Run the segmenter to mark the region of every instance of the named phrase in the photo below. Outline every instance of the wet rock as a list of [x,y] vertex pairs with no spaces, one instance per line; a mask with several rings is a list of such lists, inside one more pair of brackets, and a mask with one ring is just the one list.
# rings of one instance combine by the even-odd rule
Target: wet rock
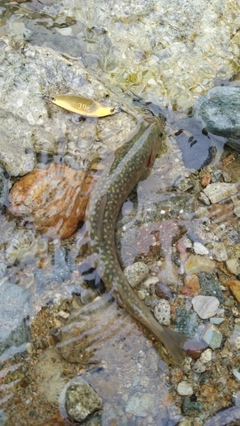
[[148,417],[146,416],[151,415],[155,416],[157,414],[158,410],[158,403],[157,399],[155,395],[150,393],[145,393],[137,392],[133,395],[132,395],[127,403],[126,408],[126,412],[134,415],[137,417]]
[[6,203],[6,202],[8,191],[8,181],[5,175],[4,171],[0,166],[0,210]]
[[168,301],[164,299],[162,299],[158,301],[154,308],[154,315],[160,324],[166,325],[170,325],[170,305]]
[[192,368],[195,373],[200,374],[206,371],[206,367],[204,363],[198,359],[195,363]]
[[[96,132],[96,120],[86,120],[79,123],[78,119],[74,121],[73,114],[69,114],[61,109],[48,103],[42,92],[54,94],[58,88],[63,92],[74,93],[98,100],[102,100],[111,93],[100,82],[87,72],[80,59],[74,61],[65,57],[49,48],[16,43],[4,36],[1,40],[1,53],[0,63],[3,77],[1,81],[1,100],[0,123],[1,136],[0,147],[0,162],[8,173],[12,176],[21,176],[25,175],[33,170],[37,162],[59,153],[58,141],[64,137],[66,142],[62,157],[64,162],[65,155],[72,156],[73,161],[81,169],[87,170],[90,161],[97,156],[96,151],[106,152],[106,146],[114,150],[117,146],[118,141],[127,137],[135,124],[132,118],[126,114],[117,114],[98,126],[98,136]],[[111,131],[113,127],[117,126],[118,139]],[[112,103],[116,105],[116,101],[108,97],[108,104]],[[94,140],[98,140],[97,147],[93,150]],[[62,37],[68,44],[70,37]],[[118,118],[122,116],[121,123],[117,124]],[[11,63],[6,59],[11,55]],[[59,80],[62,84],[61,89],[59,85]],[[111,98],[116,98],[112,93]],[[44,26],[38,25],[39,28]]]
[[200,272],[198,276],[200,284],[201,290],[201,294],[205,296],[213,296],[213,295],[221,302],[219,303],[223,303],[224,299],[224,296],[222,291],[220,287],[221,285],[220,281],[217,279],[215,274],[214,273],[210,274],[211,273]]
[[124,270],[124,274],[126,277],[129,283],[132,287],[136,287],[139,284],[145,279],[147,278],[149,271],[147,265],[142,262],[135,262],[134,264],[127,266]]
[[0,317],[0,354],[8,348],[12,346],[19,346],[30,340],[30,328],[25,319],[31,314],[31,295],[29,291],[17,285],[6,282],[0,286],[0,298],[1,302]]
[[223,337],[221,333],[214,325],[210,324],[206,326],[202,333],[202,338],[207,342],[211,349],[213,349],[213,350],[221,347]]
[[69,386],[66,391],[66,404],[65,402],[66,411],[68,415],[72,421],[82,422],[94,413],[102,408],[102,401],[96,392],[92,388],[85,380],[81,379],[82,380],[77,383]]
[[18,229],[12,236],[12,237],[8,243],[6,249],[5,256],[8,263],[12,264],[16,262],[25,262],[30,260],[34,258],[37,254],[40,255],[47,251],[47,243],[45,239],[37,238],[34,233],[30,230],[24,229]]
[[205,319],[209,318],[215,315],[218,309],[219,303],[218,299],[214,297],[210,296],[204,296],[198,295],[200,296],[195,296],[192,300],[193,307],[195,311],[201,317],[199,318]]
[[206,349],[201,355],[199,359],[200,362],[204,364],[205,364],[211,361],[212,359],[212,350],[210,349]]
[[235,215],[238,217],[240,217],[240,199],[235,195],[234,194],[231,198],[234,205],[234,210],[233,210]]
[[195,241],[193,245],[193,248],[196,255],[208,255],[209,253],[209,251],[202,243]]
[[155,287],[155,292],[158,297],[166,299],[172,299],[173,297],[173,295],[171,291],[167,285],[161,282],[156,282]]
[[[182,290],[181,289],[181,293],[186,295],[189,294],[189,296],[194,296],[200,293],[200,287],[199,280],[197,276],[198,275],[186,275],[184,278],[184,286]],[[190,293],[186,293],[188,289]],[[186,291],[183,290],[185,289]]]
[[240,142],[239,144],[240,136],[240,87],[234,87],[230,86],[226,87],[219,86],[213,88],[205,95],[198,100],[195,106],[194,116],[201,121],[203,127],[207,129],[210,132],[217,135],[228,137],[228,142],[234,149],[240,149]]
[[193,274],[197,274],[200,272],[211,272],[214,268],[216,263],[208,258],[203,257],[199,255],[190,255],[184,265],[186,273],[189,275]]
[[10,192],[9,200],[11,204],[8,210],[14,215],[24,217],[33,222],[35,227],[42,232],[51,235],[57,235],[61,238],[66,238],[74,233],[78,225],[79,221],[83,219],[88,198],[87,193],[90,182],[84,181],[85,174],[83,171],[75,170],[70,167],[63,164],[59,165],[53,164],[47,169],[43,170],[37,169],[25,176],[14,185]]
[[217,317],[213,317],[211,318],[210,319],[210,323],[213,324],[217,325],[221,324],[224,320],[224,318]]
[[181,381],[177,386],[177,391],[179,395],[184,396],[189,396],[193,394],[193,390],[192,385],[185,381]]
[[236,300],[240,303],[240,281],[236,280],[232,281],[226,281],[225,283],[229,288]]
[[220,182],[216,183],[212,183],[207,186],[204,190],[205,195],[209,198],[212,204],[218,203],[218,202],[223,200],[237,193],[238,192],[238,188],[236,184],[225,183],[223,182]]
[[240,274],[240,263],[238,259],[234,258],[232,259],[228,259],[226,262],[226,266],[229,272],[232,274],[236,275],[236,276]]
[[215,241],[212,249],[212,253],[214,258],[215,259],[220,262],[225,261],[226,261],[228,257],[227,254],[226,249],[224,243],[221,242],[217,243]]
[[202,405],[200,402],[193,400],[190,399],[192,398],[185,398],[183,402],[182,409],[183,409],[183,413],[186,415],[196,416],[197,414],[198,413],[202,411]]

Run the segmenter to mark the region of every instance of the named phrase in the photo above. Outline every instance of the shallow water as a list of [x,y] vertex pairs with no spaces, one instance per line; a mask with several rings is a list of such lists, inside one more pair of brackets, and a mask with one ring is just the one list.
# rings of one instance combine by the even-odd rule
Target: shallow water
[[[239,183],[239,155],[225,144],[223,138],[205,134],[189,115],[196,100],[214,85],[225,84],[239,71],[239,1],[218,1],[213,4],[205,1],[127,1],[116,2],[67,0],[60,2],[41,2],[35,1],[23,3],[0,1],[0,34],[13,37],[15,41],[53,48],[71,58],[82,61],[87,70],[118,96],[132,110],[149,101],[148,108],[156,111],[165,108],[167,140],[167,148],[155,162],[150,177],[139,184],[124,205],[117,224],[116,244],[123,268],[139,259],[147,264],[151,275],[169,286],[173,296],[170,300],[172,325],[185,334],[198,339],[209,321],[200,319],[192,309],[191,300],[193,294],[183,294],[184,266],[186,252],[183,239],[187,237],[191,244],[190,251],[194,253],[194,242],[202,242],[212,254],[214,241],[223,243],[229,257],[239,258],[239,221],[231,198],[217,205],[205,206],[198,200],[202,178],[210,171],[212,177],[223,171],[231,174],[231,183]],[[26,339],[29,343],[13,355],[8,351],[1,355],[1,406],[7,419],[3,425],[47,425],[68,424],[61,393],[68,382],[78,375],[85,378],[103,399],[103,411],[83,424],[96,425],[169,425],[173,426],[236,425],[240,423],[239,408],[239,304],[223,281],[229,274],[222,260],[216,260],[214,272],[200,272],[201,295],[216,295],[221,302],[219,314],[225,320],[217,326],[223,338],[221,347],[212,351],[210,360],[201,364],[206,370],[199,372],[192,362],[185,366],[185,374],[172,364],[162,346],[110,299],[101,296],[103,289],[94,270],[87,271],[88,286],[84,282],[84,274],[79,266],[85,258],[79,251],[81,246],[81,229],[64,242],[39,235],[26,220],[22,222],[8,215],[3,208],[1,219],[1,286],[9,280],[31,294],[30,303],[24,299],[26,314],[30,318],[31,338]],[[154,280],[140,288],[139,295],[152,310],[160,298],[155,295]],[[180,396],[177,385],[186,380],[193,391]],[[66,75],[64,82],[59,81],[57,91],[71,87]],[[52,161],[52,157],[40,152],[41,160]],[[227,410],[215,417],[215,412],[232,407],[228,417]],[[104,157],[108,148],[101,150],[100,157]],[[104,122],[100,121],[101,131],[104,136]],[[232,279],[239,279],[239,275],[232,273]],[[93,292],[87,292],[85,288],[90,286]],[[17,307],[10,311],[19,314]],[[210,169],[198,170],[209,165]],[[10,296],[6,303],[12,303]]]

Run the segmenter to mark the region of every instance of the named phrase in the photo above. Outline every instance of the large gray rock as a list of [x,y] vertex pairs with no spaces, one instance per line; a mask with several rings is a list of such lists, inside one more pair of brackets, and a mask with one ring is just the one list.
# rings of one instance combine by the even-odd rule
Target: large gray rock
[[6,282],[0,285],[0,355],[7,349],[12,346],[18,346],[30,340],[30,329],[25,319],[31,314],[31,295],[29,291],[17,285]]
[[214,134],[226,137],[229,145],[236,149],[240,150],[240,87],[224,86],[225,87],[219,86],[212,89],[205,95],[200,98],[196,104],[194,113],[196,119],[200,120],[203,126],[210,132]]
[[110,106],[119,106],[119,100],[99,81],[88,73],[80,60],[76,61],[66,58],[50,49],[36,46],[20,45],[5,37],[0,39],[0,67],[1,71],[0,86],[1,103],[0,108],[0,164],[12,176],[24,175],[32,171],[39,160],[46,161],[51,160],[54,154],[61,154],[65,162],[80,169],[86,169],[93,158],[102,156],[109,150],[115,150],[125,139],[136,125],[136,121],[128,114],[121,112],[103,120],[89,118],[79,121],[79,115],[71,114],[48,101],[48,96],[70,93],[97,100]]

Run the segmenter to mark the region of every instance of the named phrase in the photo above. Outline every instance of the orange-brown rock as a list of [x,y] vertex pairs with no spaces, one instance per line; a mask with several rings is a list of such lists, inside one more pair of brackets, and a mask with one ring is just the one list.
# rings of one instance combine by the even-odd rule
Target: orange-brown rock
[[234,280],[232,281],[225,281],[225,285],[227,285],[230,289],[233,295],[240,304],[240,281],[238,280]]
[[186,285],[182,288],[181,293],[182,294],[187,296],[190,297],[197,295],[200,293],[200,286],[198,276],[193,274],[194,275],[186,275],[184,279],[184,285]]
[[41,232],[53,236],[58,236],[63,239],[69,237],[76,231],[78,224],[84,217],[86,207],[88,200],[88,193],[91,182],[91,177],[85,178],[85,172],[79,170],[75,170],[64,164],[53,164],[47,169],[37,169],[25,176],[13,186],[10,192],[10,205],[9,209],[10,213],[16,216],[22,217],[34,223],[35,228]]

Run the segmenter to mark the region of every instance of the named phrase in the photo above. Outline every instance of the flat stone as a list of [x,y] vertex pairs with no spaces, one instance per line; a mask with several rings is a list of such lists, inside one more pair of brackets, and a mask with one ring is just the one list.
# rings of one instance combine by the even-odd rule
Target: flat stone
[[205,194],[210,200],[212,204],[214,204],[227,198],[237,193],[238,192],[238,188],[236,184],[226,183],[222,182],[218,182],[216,183],[212,183],[210,184],[203,190]]
[[146,416],[151,415],[155,416],[157,414],[158,410],[158,402],[156,397],[154,394],[137,392],[135,394],[131,396],[126,406],[126,412],[134,415],[137,417],[148,417]]
[[154,315],[157,320],[160,324],[166,325],[170,325],[170,305],[168,301],[164,299],[162,299],[158,301],[154,308]]
[[190,275],[193,274],[197,274],[200,272],[210,272],[214,269],[215,265],[215,262],[208,258],[200,256],[201,255],[195,255],[191,254],[187,260],[184,265],[185,269],[185,272]]
[[149,270],[146,264],[142,262],[135,262],[134,264],[127,266],[124,270],[124,274],[126,277],[129,283],[132,287],[136,287],[138,285],[144,280],[146,279],[149,273]]
[[199,316],[200,318],[205,319],[209,318],[215,315],[218,309],[219,304],[219,300],[215,297],[210,296],[206,296],[198,295],[200,296],[195,296],[192,300],[193,307],[195,311]]

